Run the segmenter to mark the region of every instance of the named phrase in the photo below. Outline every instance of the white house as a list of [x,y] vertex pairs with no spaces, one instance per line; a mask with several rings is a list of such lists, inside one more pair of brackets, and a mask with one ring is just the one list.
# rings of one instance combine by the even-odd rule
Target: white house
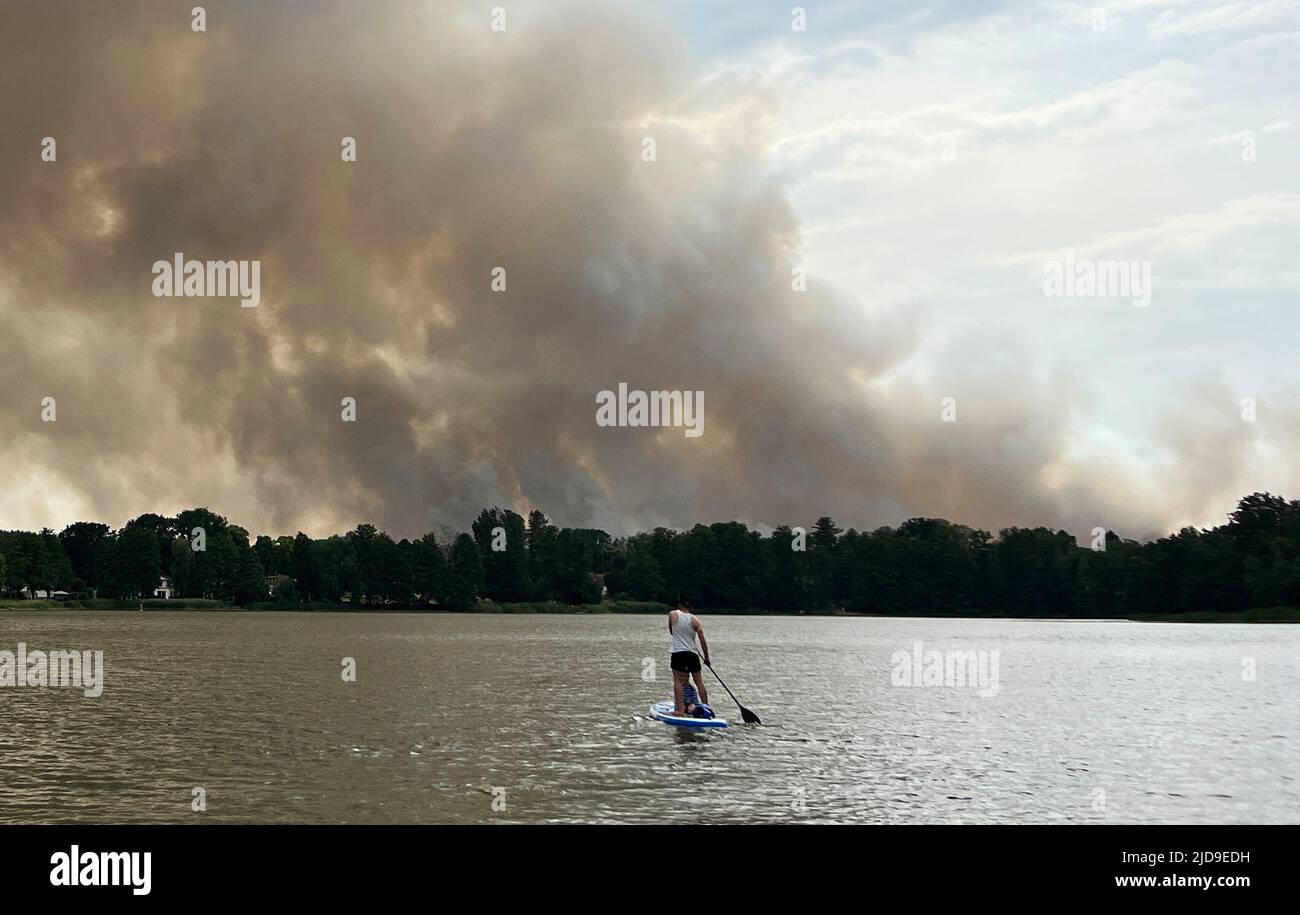
[[170,577],[164,576],[160,578],[158,586],[154,589],[153,598],[170,599],[176,596],[176,592],[173,585],[173,581]]

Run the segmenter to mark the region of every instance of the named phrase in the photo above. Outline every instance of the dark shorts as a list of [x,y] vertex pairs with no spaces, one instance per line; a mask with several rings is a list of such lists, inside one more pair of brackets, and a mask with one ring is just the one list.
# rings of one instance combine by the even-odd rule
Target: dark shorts
[[699,655],[690,651],[672,652],[670,664],[672,670],[676,671],[692,673],[699,673],[701,670],[701,664]]

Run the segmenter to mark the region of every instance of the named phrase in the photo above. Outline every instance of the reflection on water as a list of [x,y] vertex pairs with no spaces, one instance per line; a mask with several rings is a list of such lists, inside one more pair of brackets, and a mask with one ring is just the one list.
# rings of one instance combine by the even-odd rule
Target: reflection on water
[[[765,725],[747,728],[720,686],[710,698],[733,728],[685,732],[648,719],[648,704],[670,692],[663,620],[656,616],[497,616],[390,614],[0,612],[0,647],[103,649],[107,676],[102,697],[86,700],[74,689],[0,688],[0,822],[214,822],[409,823],[552,822],[1299,822],[1300,627],[1008,621],[705,617],[718,671]],[[997,653],[998,690],[986,698],[974,687],[892,686],[895,652],[913,652],[918,640],[928,649]],[[190,811],[195,787],[206,790],[207,812]],[[343,682],[343,658],[356,658],[357,682]],[[643,680],[645,658],[654,658],[658,680]]]

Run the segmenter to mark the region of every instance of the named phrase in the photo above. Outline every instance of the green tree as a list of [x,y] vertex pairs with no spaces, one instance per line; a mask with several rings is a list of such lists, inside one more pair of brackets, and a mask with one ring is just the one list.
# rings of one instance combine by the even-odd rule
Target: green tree
[[798,611],[808,606],[808,585],[805,558],[807,552],[795,550],[795,537],[791,526],[782,526],[776,528],[764,544],[764,596],[773,609],[786,612]]
[[101,553],[103,543],[110,537],[110,529],[107,524],[88,522],[77,522],[67,526],[59,535],[63,550],[69,561],[73,575],[82,582],[85,587],[94,588],[100,584],[97,569],[97,556]]
[[431,602],[441,604],[446,603],[449,584],[447,560],[442,547],[437,541],[433,533],[428,533],[413,544],[412,575],[413,588],[423,602]]
[[532,600],[551,600],[555,594],[554,581],[558,556],[558,530],[539,509],[529,512],[526,535],[527,557],[526,565],[529,595]]
[[105,584],[107,590],[114,596],[125,598],[135,598],[152,596],[154,589],[158,586],[162,572],[158,539],[154,529],[148,525],[137,525],[130,522],[114,537]]
[[254,546],[254,550],[263,569],[267,575],[294,575],[293,550],[295,542],[294,538],[286,537],[272,538],[265,535],[257,536]]
[[[527,535],[524,518],[512,511],[495,507],[482,511],[471,527],[483,560],[485,573],[484,593],[487,598],[496,601],[524,601],[529,595]],[[499,538],[495,533],[498,529],[503,533]],[[493,548],[499,545],[501,550]]]
[[555,569],[552,578],[552,592],[557,600],[573,604],[583,604],[598,603],[601,598],[601,586],[593,577],[592,567],[595,553],[596,540],[589,531],[565,528],[560,531],[556,538],[556,554]]
[[628,539],[624,545],[625,561],[622,567],[607,574],[606,583],[611,594],[625,596],[635,600],[664,601],[668,599],[666,586],[648,535],[638,535]]
[[240,605],[267,600],[270,595],[267,586],[265,573],[256,553],[249,542],[249,534],[244,528],[231,524],[225,531],[225,537],[229,540],[234,553],[227,595],[222,597]]
[[1030,529],[1010,528],[1002,531],[994,551],[993,586],[997,606],[1008,614],[1033,617],[1072,615],[1075,590],[1075,571],[1080,549],[1072,536],[1065,532],[1041,528]]
[[840,595],[836,579],[839,563],[837,547],[840,530],[829,516],[821,516],[808,533],[807,542],[809,555],[810,587],[809,597],[814,609],[825,609],[831,606]]
[[[172,570],[174,580],[180,591],[181,596],[229,600],[233,598],[234,584],[238,576],[238,555],[226,534],[227,519],[205,508],[201,507],[180,512],[173,523],[171,530],[175,537],[183,538],[188,550],[183,560],[184,568]],[[175,562],[178,552],[168,544],[167,552]]]
[[449,573],[447,577],[446,604],[447,608],[453,610],[468,610],[473,609],[479,596],[482,592],[484,573],[481,554],[473,538],[468,534],[461,534],[456,538],[451,552]]
[[380,577],[380,591],[384,600],[400,605],[410,605],[413,593],[412,572],[408,565],[405,553],[401,545],[397,543],[386,533],[380,533],[376,543],[376,556]]

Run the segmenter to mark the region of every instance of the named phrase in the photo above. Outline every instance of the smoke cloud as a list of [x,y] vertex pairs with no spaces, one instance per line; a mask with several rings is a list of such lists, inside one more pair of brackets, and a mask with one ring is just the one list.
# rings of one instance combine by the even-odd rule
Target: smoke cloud
[[[1074,374],[1029,377],[1017,352],[954,352],[923,377],[901,371],[932,334],[924,302],[900,314],[810,278],[806,292],[792,290],[800,228],[768,158],[779,102],[761,73],[702,87],[669,21],[608,4],[511,5],[505,32],[490,30],[490,5],[421,3],[207,4],[207,32],[191,31],[190,2],[6,3],[0,15],[0,437],[0,527],[58,527],[79,517],[120,524],[136,513],[208,505],[258,533],[334,533],[366,520],[406,537],[445,523],[464,528],[483,505],[544,509],[557,522],[621,532],[734,518],[760,525],[807,522],[827,512],[845,525],[872,527],[927,513],[983,526],[1047,523],[1083,531],[1099,523],[1133,536],[1166,529],[1232,484],[1235,451],[1174,429],[1170,448],[1207,469],[1184,485],[1157,494],[1134,469],[1071,456],[1070,426],[1087,394]],[[261,261],[261,304],[243,309],[236,298],[154,298],[150,265],[179,251],[188,258]],[[705,435],[690,439],[678,428],[599,428],[595,395],[622,382],[635,389],[704,391]],[[958,423],[940,422],[942,396],[957,398]],[[341,421],[342,398],[356,398],[357,422]],[[342,138],[356,138],[357,162],[342,161]],[[42,138],[56,139],[57,161],[42,161]],[[58,419],[42,422],[42,399],[53,397]],[[495,267],[505,268],[506,291],[491,288]],[[643,160],[643,137],[655,139],[655,161]]]

